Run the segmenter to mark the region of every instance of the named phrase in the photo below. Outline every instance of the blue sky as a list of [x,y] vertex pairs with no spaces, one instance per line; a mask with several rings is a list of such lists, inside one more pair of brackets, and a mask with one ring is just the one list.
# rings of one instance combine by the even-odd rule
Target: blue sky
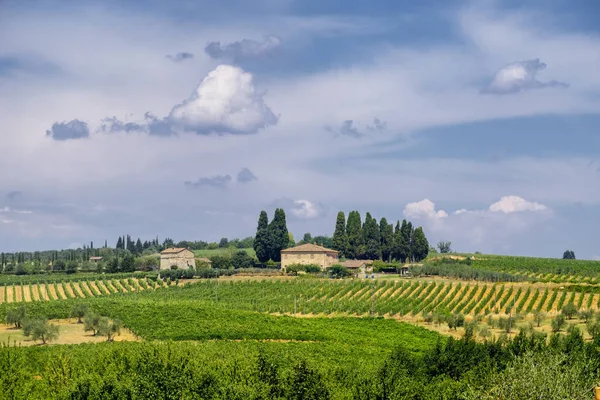
[[600,27],[594,18],[600,11],[597,1],[491,1],[315,1],[311,0],[66,2],[46,1],[32,2],[5,1],[0,4],[0,141],[0,242],[4,251],[62,248],[93,241],[100,243],[126,233],[136,237],[213,240],[254,235],[259,210],[285,207],[290,229],[297,238],[306,232],[332,235],[337,211],[357,210],[393,221],[406,217],[424,228],[431,243],[449,239],[456,250],[559,257],[568,247],[580,258],[600,257],[596,222],[600,218]]

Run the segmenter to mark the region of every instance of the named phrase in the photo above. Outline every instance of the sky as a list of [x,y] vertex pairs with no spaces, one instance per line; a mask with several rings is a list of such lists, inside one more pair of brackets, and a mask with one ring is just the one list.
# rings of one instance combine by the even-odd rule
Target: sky
[[332,235],[337,212],[354,210],[393,222],[406,218],[424,229],[431,244],[450,240],[455,251],[557,257],[570,248],[581,259],[600,259],[600,24],[600,4],[596,0],[462,1],[427,0],[420,2],[339,0],[101,1],[4,1],[0,8],[0,251],[25,251],[75,247],[91,242],[114,245],[119,235],[212,241],[254,235],[260,211],[284,207],[289,229],[298,240],[305,233]]

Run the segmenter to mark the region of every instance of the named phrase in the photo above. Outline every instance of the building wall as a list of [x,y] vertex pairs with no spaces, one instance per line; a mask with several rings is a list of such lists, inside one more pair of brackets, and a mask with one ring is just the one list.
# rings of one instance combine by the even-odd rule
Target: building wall
[[194,253],[188,250],[186,250],[179,253],[173,254],[161,254],[160,265],[160,269],[170,269],[172,265],[176,265],[180,269],[188,269],[191,265],[191,267],[195,268],[195,258]]
[[311,264],[320,265],[322,269],[327,268],[338,262],[338,257],[334,254],[319,252],[312,252],[310,253],[306,252],[304,253],[282,253],[281,264],[281,269],[285,270],[287,266],[294,264],[298,264],[307,265]]

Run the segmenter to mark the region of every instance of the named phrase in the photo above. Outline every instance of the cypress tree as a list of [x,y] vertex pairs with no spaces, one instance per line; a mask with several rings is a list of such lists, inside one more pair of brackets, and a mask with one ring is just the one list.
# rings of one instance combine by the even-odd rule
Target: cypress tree
[[380,230],[378,225],[376,219],[373,218],[369,212],[367,212],[365,217],[365,221],[363,227],[363,242],[365,246],[364,253],[364,258],[372,260],[377,260],[381,258]]
[[116,249],[118,249],[122,248],[122,238],[119,236],[116,246]]
[[262,264],[268,261],[270,257],[269,250],[269,246],[268,217],[267,212],[263,210],[260,214],[258,222],[257,230],[255,238],[253,245],[257,258]]
[[271,260],[278,262],[281,260],[281,251],[289,246],[289,237],[286,222],[286,218],[284,210],[278,207],[275,211],[273,219],[269,225],[268,231],[269,253]]
[[414,230],[412,237],[412,242],[411,251],[413,259],[417,262],[421,261],[427,257],[429,249],[429,244],[427,240],[423,231],[422,227],[418,227],[418,228]]
[[348,240],[348,246],[346,252],[346,258],[351,259],[356,259],[361,254],[363,242],[361,220],[360,215],[358,211],[351,211],[348,216],[348,219],[346,227],[346,232]]
[[348,246],[348,237],[346,231],[346,224],[344,212],[340,211],[337,215],[336,225],[332,241],[333,239],[332,247],[339,252],[339,257],[344,257]]
[[381,218],[379,226],[380,235],[381,251],[381,256],[383,261],[390,262],[393,248],[394,240],[394,232],[393,225],[388,223],[386,218]]

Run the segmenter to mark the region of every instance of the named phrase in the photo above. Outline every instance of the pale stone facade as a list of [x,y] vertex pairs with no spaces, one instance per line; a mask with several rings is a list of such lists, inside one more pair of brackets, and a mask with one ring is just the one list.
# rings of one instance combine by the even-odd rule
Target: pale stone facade
[[193,252],[187,249],[183,248],[168,248],[161,252],[160,259],[160,269],[171,269],[172,265],[176,265],[178,269],[187,269],[191,267],[195,269],[195,256]]
[[338,251],[330,249],[314,244],[304,244],[298,246],[286,249],[281,251],[281,269],[285,272],[286,267],[293,264],[300,264],[307,265],[312,264],[321,266],[323,270],[339,262],[338,257]]

